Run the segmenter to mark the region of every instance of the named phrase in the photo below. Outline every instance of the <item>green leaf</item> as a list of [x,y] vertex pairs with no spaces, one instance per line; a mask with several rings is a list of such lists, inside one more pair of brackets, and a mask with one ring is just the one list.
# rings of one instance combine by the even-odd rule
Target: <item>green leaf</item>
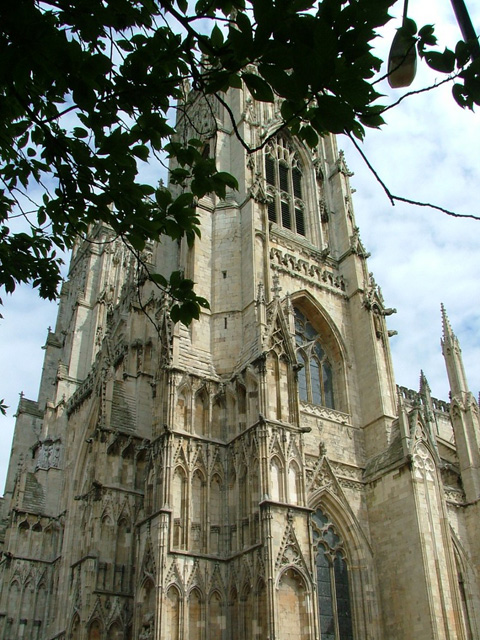
[[450,49],[445,49],[443,53],[437,52],[428,52],[424,54],[426,60],[428,65],[433,69],[440,72],[445,73],[450,73],[454,71],[455,65],[455,55]]
[[350,106],[335,96],[324,95],[317,98],[317,107],[315,116],[311,122],[316,131],[322,135],[327,132],[340,133],[351,130],[352,125],[354,121],[354,112]]
[[417,32],[417,26],[414,20],[409,18],[406,18],[401,28],[401,30],[402,30],[409,35],[414,36]]
[[136,145],[131,149],[131,153],[137,157],[145,161],[147,161],[149,156],[149,148],[145,145]]
[[274,96],[271,88],[269,84],[259,76],[255,74],[244,72],[246,73],[242,73],[242,77],[247,87],[254,98],[255,99],[264,102],[274,102]]
[[168,287],[168,282],[166,278],[162,275],[157,273],[150,273],[149,276],[152,281],[164,288]]
[[225,184],[225,185],[234,190],[238,190],[238,182],[236,178],[232,175],[226,172],[218,172],[215,177],[217,181],[218,180],[219,180]]
[[130,52],[134,51],[134,47],[129,40],[121,39],[116,41],[116,43],[118,47],[124,51],[129,52]]
[[177,0],[177,4],[180,10],[184,15],[187,13],[188,7],[188,0]]
[[88,137],[89,133],[87,130],[81,127],[74,127],[73,131],[73,135],[77,138],[84,138]]
[[434,26],[430,24],[423,26],[418,32],[418,36],[421,38],[425,38],[430,36],[433,35],[434,31]]
[[467,107],[471,109],[473,108],[473,102],[469,96],[467,91],[466,91],[464,86],[458,83],[455,83],[452,88],[452,94],[455,100],[459,106],[463,108]]
[[223,34],[219,27],[216,24],[212,30],[212,32],[210,38],[212,44],[215,48],[219,48],[223,46],[224,42],[224,39]]
[[128,236],[128,240],[129,242],[135,250],[139,251],[143,251],[145,247],[145,239],[140,236],[135,234],[129,233]]
[[461,40],[457,44],[455,48],[455,53],[457,69],[463,67],[469,61],[471,52],[470,53],[470,48],[465,42]]
[[299,136],[303,139],[310,148],[313,149],[318,145],[319,138],[318,135],[312,127],[307,125],[302,127],[299,132]]

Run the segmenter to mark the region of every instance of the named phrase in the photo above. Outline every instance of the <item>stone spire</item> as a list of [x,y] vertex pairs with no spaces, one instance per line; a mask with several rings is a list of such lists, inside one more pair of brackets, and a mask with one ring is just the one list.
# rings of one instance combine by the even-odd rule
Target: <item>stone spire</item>
[[450,385],[451,399],[451,417],[456,443],[461,475],[466,497],[468,502],[474,502],[480,498],[480,427],[478,413],[478,407],[472,394],[469,390],[464,369],[459,342],[453,332],[443,304],[442,306],[443,337],[441,343]]
[[468,393],[468,385],[465,374],[459,341],[452,330],[444,305],[441,304],[443,336],[441,342],[442,350],[445,360],[452,398],[460,394]]

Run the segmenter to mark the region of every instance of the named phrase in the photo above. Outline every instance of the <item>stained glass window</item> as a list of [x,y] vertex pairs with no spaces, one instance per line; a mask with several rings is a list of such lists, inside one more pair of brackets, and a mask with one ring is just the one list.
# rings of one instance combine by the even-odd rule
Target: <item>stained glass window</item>
[[265,158],[265,177],[267,185],[268,208],[268,216],[269,220],[284,228],[291,230],[300,235],[305,236],[306,232],[302,182],[302,173],[298,157],[286,139],[279,137],[271,142],[267,148]]
[[331,365],[322,346],[319,334],[303,313],[295,307],[295,328],[296,334],[297,356],[299,363],[303,365],[298,374],[299,391],[301,400],[312,404],[334,408],[333,382]]
[[317,586],[319,618],[321,640],[354,640],[347,564],[342,540],[329,518],[319,507],[312,517],[313,537],[316,555]]

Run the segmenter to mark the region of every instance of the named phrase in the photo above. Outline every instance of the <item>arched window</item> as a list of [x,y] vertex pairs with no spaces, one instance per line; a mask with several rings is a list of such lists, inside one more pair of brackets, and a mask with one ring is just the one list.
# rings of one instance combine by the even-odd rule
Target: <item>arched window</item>
[[194,551],[204,551],[205,531],[205,504],[206,490],[204,477],[198,469],[193,474],[192,480],[191,497],[191,533],[190,546]]
[[301,167],[299,159],[289,142],[284,137],[278,137],[270,142],[266,149],[265,160],[265,174],[267,186],[268,202],[268,216],[270,221],[303,236],[306,235],[304,210],[305,210]]
[[203,628],[204,624],[203,615],[203,605],[202,598],[198,589],[194,588],[190,593],[188,600],[189,601],[188,618],[188,634],[189,640],[203,640]]
[[88,640],[100,640],[102,636],[103,632],[103,626],[99,620],[95,619],[90,625],[89,627],[88,634]]
[[293,637],[297,640],[306,640],[312,637],[309,627],[309,602],[305,587],[305,583],[298,571],[292,567],[288,569],[282,574],[278,589],[279,619],[279,640],[289,640]]
[[178,466],[175,470],[173,478],[172,489],[172,499],[174,524],[173,533],[173,547],[179,549],[185,549],[186,545],[186,529],[188,520],[187,511],[187,481],[186,474],[183,468]]
[[171,586],[167,591],[166,610],[166,617],[167,635],[170,640],[178,640],[180,627],[180,595],[178,590],[175,586]]
[[353,640],[353,633],[347,565],[342,541],[332,523],[322,510],[318,508],[312,517],[313,537],[316,555],[317,585],[319,617],[321,640]]
[[298,360],[302,367],[298,373],[300,400],[314,404],[334,408],[334,401],[332,371],[331,365],[323,348],[317,331],[299,309],[295,308],[295,328]]

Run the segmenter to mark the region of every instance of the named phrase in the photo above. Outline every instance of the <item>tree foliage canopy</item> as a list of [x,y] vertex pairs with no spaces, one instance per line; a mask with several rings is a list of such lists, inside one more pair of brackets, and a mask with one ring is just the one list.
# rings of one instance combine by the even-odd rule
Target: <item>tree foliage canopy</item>
[[[92,223],[106,222],[136,253],[165,234],[174,239],[186,235],[190,243],[199,231],[193,200],[213,191],[221,198],[237,184],[234,176],[216,170],[214,160],[202,157],[199,141],[192,140],[186,145],[172,142],[171,108],[182,99],[182,85],[187,80],[196,91],[218,96],[229,88],[245,84],[255,99],[268,102],[281,97],[284,125],[312,148],[324,134],[346,132],[362,139],[366,128],[384,124],[375,79],[382,61],[372,54],[372,41],[389,19],[390,0],[200,0],[194,5],[185,0],[15,0],[4,0],[0,6],[0,161],[0,284],[9,294],[21,282],[31,282],[44,298],[54,299],[61,278],[59,250],[70,249],[78,236],[85,237]],[[402,27],[406,39],[434,70],[454,74],[453,97],[464,108],[480,103],[480,60],[471,62],[469,45],[460,41],[454,50],[438,51],[432,25],[418,30],[411,19]],[[151,274],[155,282],[176,297],[174,319],[189,322],[207,302],[194,294],[193,283],[176,274]],[[182,191],[176,198],[159,185],[142,182],[141,166],[160,155],[173,157],[182,170],[174,176]],[[14,231],[14,217],[25,217],[27,230]]]

